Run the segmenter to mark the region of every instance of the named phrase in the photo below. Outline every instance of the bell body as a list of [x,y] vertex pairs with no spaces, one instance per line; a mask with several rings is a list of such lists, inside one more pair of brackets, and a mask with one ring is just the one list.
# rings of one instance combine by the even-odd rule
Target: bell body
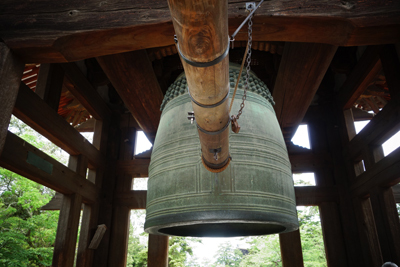
[[[145,231],[149,233],[180,236],[215,237],[262,235],[287,232],[298,229],[298,224],[291,168],[284,140],[272,106],[272,98],[264,83],[252,74],[243,113],[240,118],[239,123],[241,128],[238,134],[230,132],[230,151],[232,159],[227,169],[219,173],[213,173],[205,169],[201,160],[201,153],[196,124],[191,124],[187,117],[192,108],[190,98],[187,93],[185,76],[181,75],[169,89],[162,106],[163,110],[152,153],[149,171]],[[236,95],[232,113],[236,113],[242,101],[243,92],[242,83]],[[232,95],[239,68],[230,66],[230,84]]]

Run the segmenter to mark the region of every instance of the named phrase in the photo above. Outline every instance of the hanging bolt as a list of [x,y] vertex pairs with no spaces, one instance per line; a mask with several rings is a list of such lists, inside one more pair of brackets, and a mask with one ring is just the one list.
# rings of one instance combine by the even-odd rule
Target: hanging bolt
[[192,111],[188,112],[188,117],[187,117],[189,121],[190,119],[191,123],[192,125],[195,119],[194,112],[195,111]]
[[247,2],[246,5],[246,10],[251,12],[252,11],[256,8],[256,3],[254,2]]

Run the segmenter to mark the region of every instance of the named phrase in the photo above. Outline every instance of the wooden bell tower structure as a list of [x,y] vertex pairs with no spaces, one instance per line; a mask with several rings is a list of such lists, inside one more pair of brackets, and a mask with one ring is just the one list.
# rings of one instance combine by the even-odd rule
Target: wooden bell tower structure
[[[129,224],[130,209],[145,209],[147,192],[131,190],[133,178],[148,176],[149,155],[134,156],[135,132],[142,129],[150,141],[154,140],[161,114],[160,109],[168,85],[183,71],[174,42],[174,30],[166,0],[102,2],[90,0],[41,1],[3,0],[0,5],[0,165],[59,192],[58,207],[60,214],[54,251],[53,266],[73,266],[76,246],[78,241],[76,266],[125,266]],[[315,172],[316,186],[295,187],[297,206],[311,205],[319,207],[328,266],[380,266],[388,260],[400,265],[400,223],[395,204],[400,202],[400,147],[385,157],[381,145],[400,129],[400,1],[364,1],[278,0],[263,3],[253,20],[253,70],[268,86],[274,97],[275,109],[288,149],[293,172]],[[13,114],[71,155],[68,168],[8,131],[9,120]],[[298,231],[279,235],[283,266],[303,266],[300,235]],[[149,235],[149,266],[166,266],[168,259],[168,237]],[[246,16],[244,4],[228,0],[229,33],[233,32]],[[312,150],[301,149],[289,142],[301,122],[308,125]],[[239,61],[248,35],[245,29],[237,34],[234,48],[230,50],[230,61]],[[356,136],[353,121],[368,119],[370,123]],[[97,229],[107,229],[97,244],[90,246]],[[78,131],[94,131],[94,141],[90,144]],[[77,241],[79,223],[80,233]]]

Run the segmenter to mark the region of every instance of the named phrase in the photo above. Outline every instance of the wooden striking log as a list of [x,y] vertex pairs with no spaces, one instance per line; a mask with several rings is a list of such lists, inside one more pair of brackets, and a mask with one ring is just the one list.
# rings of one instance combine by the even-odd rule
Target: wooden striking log
[[381,63],[379,59],[379,52],[382,48],[382,46],[369,46],[364,52],[358,62],[356,66],[339,91],[338,99],[339,101],[339,105],[344,109],[348,109],[352,108],[355,102],[370,84],[379,72],[381,71],[382,67]]
[[37,79],[37,83],[35,93],[49,105],[53,110],[57,112],[58,110],[62,88],[64,80],[64,72],[60,66],[56,64],[41,64],[40,67]]
[[109,118],[111,114],[111,110],[110,110],[105,102],[101,97],[76,64],[77,63],[66,63],[61,65],[65,72],[66,77],[71,81],[74,86],[68,89],[79,101],[93,117],[97,120],[101,120]]
[[[3,0],[1,6],[0,27],[0,35],[7,45],[29,62],[65,62],[147,48],[172,45],[174,32],[168,8],[163,0],[135,1],[124,0],[116,2],[81,1],[73,0],[66,2],[57,2],[46,0],[27,2],[23,0]],[[295,0],[278,0],[264,3],[257,12],[254,21],[253,41],[278,41],[324,43],[342,46],[350,46],[393,43],[399,41],[399,5],[397,1],[387,1],[383,4],[379,1],[365,1],[359,0],[339,3],[320,0],[309,0],[300,2]],[[229,1],[230,34],[234,31],[247,15],[243,2]],[[237,35],[236,40],[247,40],[247,32],[245,28]]]
[[24,84],[20,83],[20,88],[14,110],[13,114],[23,121],[58,146],[72,155],[77,155],[82,154],[86,156],[92,166],[101,167],[105,165],[105,157],[74,128],[60,116],[37,95]]
[[76,193],[82,195],[84,202],[88,203],[92,203],[96,201],[98,197],[98,190],[95,185],[80,175],[66,167],[51,157],[47,155],[25,141],[13,134],[8,132],[6,143],[4,147],[4,152],[0,157],[0,165],[27,178],[50,188],[64,194],[72,194]]
[[320,44],[298,43],[287,43],[284,48],[282,59],[277,76],[273,92],[275,104],[274,108],[285,138],[286,142],[289,142],[298,126],[301,122],[316,92],[337,49],[335,46]]
[[2,153],[3,147],[6,139],[7,133],[8,128],[11,116],[18,93],[20,83],[23,72],[24,65],[10,50],[4,43],[0,42],[0,97],[1,101],[0,110],[0,154]]
[[154,140],[161,114],[160,107],[163,99],[163,95],[150,61],[145,50],[107,56],[97,58],[97,60],[129,110],[150,141],[153,142]]
[[[203,166],[214,172],[222,172],[230,162],[229,145],[229,127],[226,127],[229,122],[229,59],[226,52],[229,48],[228,27],[228,1],[209,1],[169,0],[169,6],[178,42],[177,46],[185,72],[191,98],[201,146]],[[220,57],[223,59],[208,66],[200,66],[197,64],[212,62]]]

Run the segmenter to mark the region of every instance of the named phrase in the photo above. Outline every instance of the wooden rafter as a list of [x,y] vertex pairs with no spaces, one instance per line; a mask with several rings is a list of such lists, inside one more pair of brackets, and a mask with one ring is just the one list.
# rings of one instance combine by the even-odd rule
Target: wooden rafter
[[79,68],[75,63],[65,63],[61,65],[65,72],[66,77],[69,79],[74,86],[69,88],[70,91],[89,112],[95,119],[100,120],[107,118],[111,115],[111,111],[108,107],[105,102],[97,92]]
[[[81,59],[142,49],[172,45],[174,33],[167,4],[164,0],[136,1],[103,2],[99,5],[98,1],[81,1],[75,0],[56,2],[47,0],[28,2],[21,0],[4,0],[1,4],[0,25],[0,35],[7,45],[28,62],[57,62],[76,61]],[[400,5],[398,1],[365,1],[359,0],[348,2],[328,2],[320,0],[297,1],[293,0],[267,1],[260,7],[254,19],[253,41],[262,41],[312,42],[346,46],[392,43],[399,41],[400,15],[399,17]],[[229,16],[230,34],[235,30],[247,14],[244,10],[244,2],[229,1]],[[244,29],[237,35],[236,40],[246,40],[247,36],[246,30]]]
[[379,187],[389,187],[394,185],[400,182],[400,148],[398,148],[387,156],[378,162],[374,164],[371,168],[357,177],[356,181],[352,184],[351,188],[354,194],[359,197],[365,197],[369,195],[374,188]]
[[25,84],[21,82],[19,91],[13,114],[61,148],[73,155],[83,154],[88,158],[90,165],[97,167],[103,167],[105,162],[105,157],[76,130],[60,116],[37,95],[28,88]]
[[284,48],[282,58],[275,84],[273,94],[275,104],[274,108],[286,142],[289,142],[295,131],[302,120],[317,90],[336,51],[337,47],[329,45],[321,44],[295,43],[287,43]]
[[0,164],[1,166],[52,189],[64,194],[72,194],[76,193],[82,195],[84,203],[93,203],[97,201],[99,191],[94,184],[89,181],[83,176],[75,172],[70,169],[26,142],[12,133],[8,132],[6,142],[4,148],[4,152],[0,157]]
[[8,127],[10,121],[13,108],[18,95],[18,91],[21,79],[23,72],[24,65],[10,50],[5,44],[0,42],[0,97],[1,101],[0,110],[0,154],[2,153],[3,147],[6,139]]
[[160,107],[163,98],[163,94],[160,87],[150,61],[145,50],[131,52],[113,55],[100,57],[97,60],[129,110],[150,141],[153,142],[154,140],[161,114]]
[[381,71],[382,67],[381,63],[379,59],[379,52],[382,48],[382,46],[369,46],[364,52],[354,69],[343,85],[339,92],[338,98],[339,104],[343,109],[347,109],[352,108],[356,101],[371,83],[377,74]]

